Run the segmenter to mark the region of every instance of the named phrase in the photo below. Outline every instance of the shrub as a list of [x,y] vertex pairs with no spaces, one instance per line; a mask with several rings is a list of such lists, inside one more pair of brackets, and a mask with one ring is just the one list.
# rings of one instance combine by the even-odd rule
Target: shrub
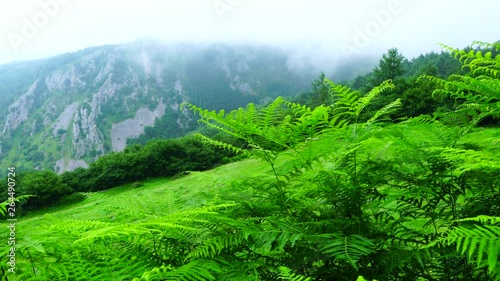
[[59,201],[63,196],[71,194],[73,191],[68,185],[64,184],[58,175],[51,171],[35,171],[37,172],[20,173],[19,176],[16,190],[18,195],[35,195],[22,204],[25,210],[38,209],[46,207]]

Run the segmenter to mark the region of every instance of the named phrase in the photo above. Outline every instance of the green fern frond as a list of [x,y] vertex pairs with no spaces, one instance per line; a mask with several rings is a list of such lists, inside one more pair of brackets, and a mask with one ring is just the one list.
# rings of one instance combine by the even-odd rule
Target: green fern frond
[[[287,148],[291,135],[290,123],[291,117],[285,115],[283,108],[285,104],[284,98],[278,97],[271,104],[264,108],[257,111],[254,105],[248,105],[246,109],[241,108],[232,111],[226,114],[224,111],[215,112],[201,109],[192,104],[188,104],[189,108],[199,114],[201,118],[200,122],[204,123],[208,126],[214,128],[219,131],[227,133],[252,145],[258,148],[263,149],[270,147],[280,149]],[[221,147],[233,150],[237,149],[231,146],[213,141],[211,143]]]
[[386,80],[379,85],[375,87],[363,97],[358,100],[355,104],[355,115],[358,117],[363,110],[371,101],[382,93],[388,90],[394,89],[396,87],[395,86],[392,82],[392,80]]
[[111,226],[101,227],[100,228],[90,231],[85,232],[81,234],[79,239],[74,242],[75,244],[86,245],[91,244],[98,241],[116,241],[130,238],[134,236],[138,235],[142,236],[151,235],[151,231],[146,228],[135,226],[130,227],[126,227],[119,225],[115,225]]
[[326,245],[322,248],[322,252],[329,255],[334,258],[338,260],[344,261],[350,264],[356,271],[359,269],[357,263],[362,257],[374,252],[375,244],[371,240],[359,235],[343,236],[337,236],[332,236],[332,240]]
[[481,225],[475,224],[463,226],[457,226],[446,232],[446,236],[430,243],[427,247],[431,247],[437,244],[443,243],[447,245],[456,244],[456,251],[462,255],[466,255],[469,260],[476,262],[476,267],[481,268],[486,267],[490,275],[496,280],[500,280],[500,225],[500,217],[483,216],[461,219],[456,221],[461,223],[476,222],[483,224]]
[[223,273],[221,266],[216,261],[210,260],[191,260],[190,262],[176,268],[169,266],[164,266],[156,267],[143,273],[141,277],[132,279],[135,281],[144,281],[161,280],[184,281],[200,281],[217,280],[216,275]]
[[160,275],[162,280],[183,281],[198,281],[217,280],[216,277],[217,274],[221,274],[223,271],[220,265],[216,261],[212,260],[200,260],[194,259],[188,263],[171,271],[165,273]]
[[[349,87],[338,85],[327,79],[324,80],[329,86],[329,91],[335,103],[331,106],[333,110],[330,123],[330,127],[335,128],[341,128],[351,123],[357,123],[360,115],[365,107],[371,103],[371,101],[383,92],[395,88],[395,87],[391,80],[387,80],[378,86],[374,88],[364,96],[361,97],[359,91],[352,91]],[[392,113],[400,107],[400,101],[397,100],[378,111],[376,115],[370,119],[372,124],[382,115]]]
[[446,148],[437,148],[429,149],[429,151],[435,151],[440,152],[440,156],[445,159],[452,163],[454,167],[454,171],[457,175],[461,175],[469,171],[500,171],[500,163],[497,157],[488,154],[482,151],[468,150],[450,147]]
[[[328,128],[330,123],[330,109],[323,105],[317,107],[312,110],[310,108],[304,109],[295,121],[292,128],[294,136],[299,141],[303,141],[307,139],[307,137],[313,137],[321,132],[324,132],[324,129]],[[289,104],[293,108],[299,106],[295,104]]]
[[155,267],[146,271],[142,273],[141,277],[136,277],[131,281],[147,281],[158,280],[160,276],[166,272],[169,272],[175,269],[171,266],[167,266],[163,265],[159,267]]
[[402,105],[401,101],[399,98],[397,99],[376,112],[365,124],[368,125],[378,121],[381,116],[386,116],[395,112],[401,109]]
[[[0,202],[0,215],[5,215],[7,211],[8,205],[9,207],[11,203],[12,205],[12,202],[8,200],[7,200],[3,202]],[[19,196],[14,199],[14,202],[19,202],[23,200],[27,199],[31,197],[33,197],[33,195],[21,195],[23,196]]]
[[265,107],[260,110],[260,113],[258,117],[259,123],[263,125],[271,125],[283,118],[283,111],[285,104],[285,100],[280,96],[275,99],[272,103]]
[[249,259],[246,252],[241,252],[236,254],[238,256],[237,260],[233,259],[229,262],[224,260],[218,260],[223,266],[223,273],[218,275],[217,278],[218,281],[231,281],[235,280],[248,281],[254,281],[263,280],[264,274],[260,274],[263,272],[265,273],[270,266],[266,264],[264,260],[253,259]]
[[309,281],[314,280],[309,277],[301,276],[303,275],[296,274],[290,269],[286,267],[282,266],[281,266],[278,268],[280,272],[279,277],[280,280],[300,281]]
[[468,70],[468,75],[463,75],[453,74],[446,80],[433,77],[427,75],[423,75],[417,80],[424,79],[428,80],[440,87],[433,92],[433,97],[442,96],[447,96],[466,101],[456,109],[466,116],[471,115],[474,119],[478,119],[477,112],[480,113],[479,117],[484,118],[488,116],[496,117],[500,116],[500,55],[494,57],[490,51],[485,53],[481,50],[476,50],[472,48],[476,46],[496,49],[500,46],[498,42],[492,44],[476,41],[471,46],[472,49],[468,51],[451,48],[445,45],[441,45],[444,49],[448,51],[463,64],[462,68]]
[[472,42],[471,47],[474,46],[480,46],[480,47],[493,49],[497,51],[500,51],[500,41],[494,42],[492,43],[475,40],[475,41]]
[[235,234],[218,236],[209,238],[203,241],[203,244],[197,247],[186,256],[186,259],[199,258],[214,258],[218,256],[223,250],[229,250],[234,247],[238,246],[248,239],[249,233],[239,232]]
[[355,104],[359,99],[360,93],[357,91],[352,91],[349,87],[334,84],[331,80],[326,79],[325,81],[329,86],[329,92],[335,102],[334,101],[333,108],[333,117],[343,117],[345,114],[347,117],[351,116],[355,116],[356,112],[356,108]]
[[488,216],[485,215],[481,215],[476,217],[471,218],[467,218],[461,219],[456,221],[459,222],[479,222],[483,224],[487,224],[492,225],[500,224],[500,217]]
[[466,253],[468,258],[477,260],[477,267],[482,266],[483,262],[487,260],[487,267],[490,274],[498,274],[500,270],[500,264],[499,260],[500,250],[500,226],[490,226],[486,225],[482,226],[476,225],[472,228],[458,227],[449,232],[447,238],[444,240],[448,242],[448,245],[455,244],[457,245],[457,251],[462,254]]
[[212,139],[200,134],[197,134],[193,135],[197,138],[199,138],[203,143],[225,149],[231,151],[235,153],[244,153],[245,151],[240,148],[234,146],[230,144]]

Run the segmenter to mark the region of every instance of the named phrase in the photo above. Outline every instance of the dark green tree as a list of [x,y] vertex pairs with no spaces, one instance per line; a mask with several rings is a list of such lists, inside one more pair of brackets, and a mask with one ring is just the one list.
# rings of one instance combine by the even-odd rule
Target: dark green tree
[[304,105],[314,108],[321,105],[329,105],[332,103],[331,96],[329,93],[329,89],[328,85],[324,83],[326,77],[324,73],[321,73],[318,78],[311,83],[312,87],[311,91],[300,94],[299,96],[295,98],[295,101]]
[[405,57],[399,52],[397,48],[393,48],[388,50],[388,52],[382,56],[377,67],[373,71],[372,81],[372,85],[377,85],[381,83],[386,80],[391,79],[393,80],[398,77],[404,75],[403,64]]
[[402,97],[402,93],[409,87],[408,82],[403,75],[404,75],[404,71],[403,64],[407,61],[403,55],[399,52],[397,48],[392,48],[385,53],[379,61],[378,66],[376,66],[366,80],[362,88],[361,92],[366,93],[376,86],[387,80],[392,80],[395,86],[395,88],[386,91],[375,99],[368,105],[366,110],[360,115],[360,120],[365,121],[377,111],[385,105],[397,99]]
[[61,181],[61,179],[58,175],[51,171],[45,170],[47,171],[38,171],[25,173],[19,175],[16,192],[20,195],[34,195],[25,202],[22,205],[25,210],[42,208],[58,202],[60,198],[73,192],[73,190]]

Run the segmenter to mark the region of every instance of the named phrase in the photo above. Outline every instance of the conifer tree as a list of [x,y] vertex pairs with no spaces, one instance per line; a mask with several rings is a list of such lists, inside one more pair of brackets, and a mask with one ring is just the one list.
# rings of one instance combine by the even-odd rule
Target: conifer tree
[[379,62],[378,66],[374,69],[373,76],[373,84],[379,84],[384,81],[389,79],[393,80],[404,73],[402,64],[405,59],[403,55],[399,52],[397,48],[389,49],[387,53],[383,55]]

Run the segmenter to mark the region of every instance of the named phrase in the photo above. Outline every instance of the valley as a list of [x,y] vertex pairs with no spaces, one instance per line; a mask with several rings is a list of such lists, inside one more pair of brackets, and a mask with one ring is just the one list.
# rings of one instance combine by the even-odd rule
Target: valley
[[[258,74],[267,73],[264,66],[252,65],[252,59],[238,59],[220,68],[220,49],[198,52],[206,68],[198,68],[198,61],[178,65],[187,72],[164,74],[169,71],[156,65],[145,55],[141,57],[140,71],[118,60],[98,68],[94,59],[79,71],[70,64],[68,72],[36,79],[18,99],[9,105],[4,117],[12,126],[4,126],[2,140],[6,176],[0,182],[6,189],[0,211],[5,220],[1,224],[0,239],[8,245],[0,247],[0,254],[9,260],[0,267],[4,280],[93,280],[222,280],[293,280],[300,281],[323,280],[500,280],[500,43],[475,42],[464,50],[443,46],[444,52],[423,54],[409,61],[395,47],[384,53],[372,71],[341,84],[322,73],[310,80],[307,89],[297,93],[299,82],[281,68],[278,76],[242,76],[253,68]],[[84,89],[90,83],[95,90],[76,91],[68,86]],[[58,160],[58,173],[52,169],[51,161]],[[82,78],[87,76],[103,83],[98,85]]]

